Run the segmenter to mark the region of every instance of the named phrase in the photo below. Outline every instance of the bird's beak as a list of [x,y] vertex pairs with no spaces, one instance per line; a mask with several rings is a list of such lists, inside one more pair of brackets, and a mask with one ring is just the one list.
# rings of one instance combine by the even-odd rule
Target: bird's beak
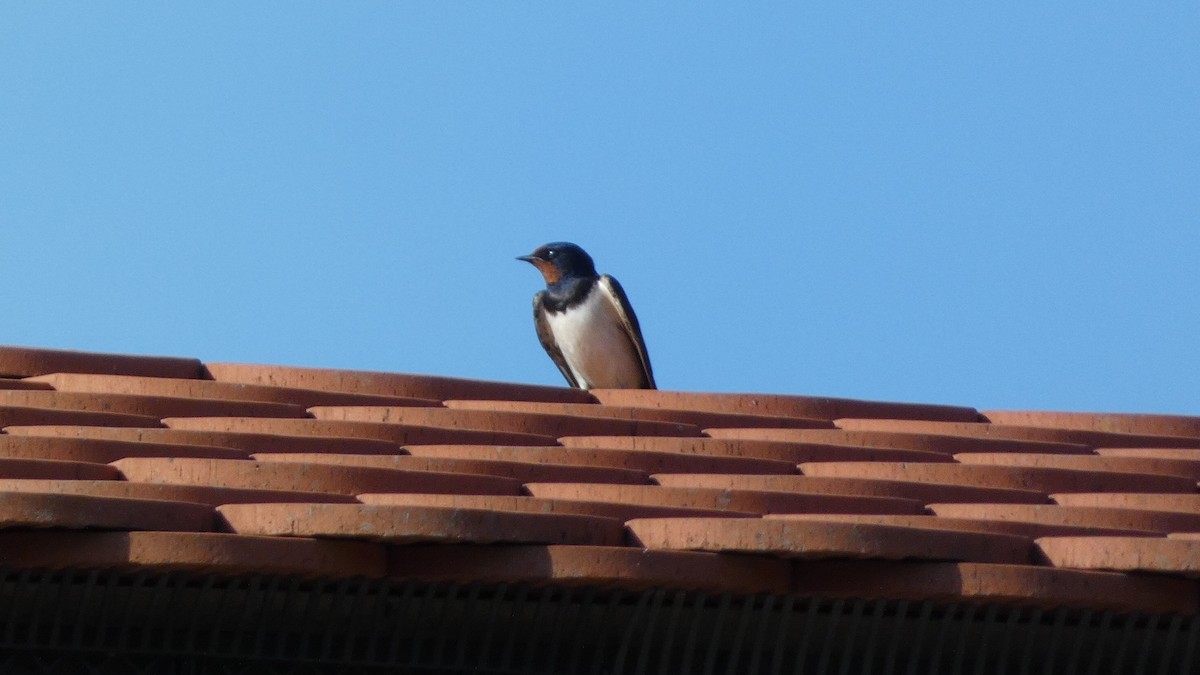
[[535,255],[528,255],[524,256],[519,256],[515,259],[531,263],[535,266],[542,275],[548,285],[553,284],[558,282],[560,278],[560,273],[554,265],[545,259]]

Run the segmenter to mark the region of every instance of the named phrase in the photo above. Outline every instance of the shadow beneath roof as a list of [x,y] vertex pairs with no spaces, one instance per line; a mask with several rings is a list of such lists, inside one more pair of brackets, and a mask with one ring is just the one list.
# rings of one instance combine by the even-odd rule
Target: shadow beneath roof
[[305,673],[449,672],[540,673],[964,672],[1186,672],[1197,629],[1195,617],[1130,615],[1084,610],[1026,608],[989,604],[944,604],[897,600],[815,599],[794,595],[713,593],[500,583],[433,583],[362,579],[308,579],[291,576],[221,576],[177,572],[0,569],[0,670],[4,672]]

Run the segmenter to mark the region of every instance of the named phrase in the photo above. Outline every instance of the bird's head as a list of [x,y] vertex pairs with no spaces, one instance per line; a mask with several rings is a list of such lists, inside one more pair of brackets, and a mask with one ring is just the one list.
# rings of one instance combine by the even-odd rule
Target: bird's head
[[574,244],[565,242],[556,242],[539,247],[532,254],[516,258],[531,263],[541,272],[548,286],[556,284],[563,280],[579,278],[592,278],[597,276],[592,258],[580,247]]

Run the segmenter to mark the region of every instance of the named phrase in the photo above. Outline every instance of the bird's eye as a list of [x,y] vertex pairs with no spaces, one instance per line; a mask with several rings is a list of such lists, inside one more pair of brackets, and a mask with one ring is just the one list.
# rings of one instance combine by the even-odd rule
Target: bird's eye
[[555,258],[557,254],[557,250],[553,249],[551,249],[547,251],[547,258]]

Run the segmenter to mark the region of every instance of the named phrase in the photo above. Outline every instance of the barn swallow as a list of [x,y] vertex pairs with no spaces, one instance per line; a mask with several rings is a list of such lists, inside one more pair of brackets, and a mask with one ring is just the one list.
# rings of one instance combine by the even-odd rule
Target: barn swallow
[[534,322],[540,342],[571,386],[582,389],[601,388],[656,388],[647,352],[637,318],[621,286],[610,275],[598,275],[591,257],[580,247],[572,243],[559,242],[544,245],[529,255],[516,258],[534,264],[546,281],[546,289],[537,293],[533,300]]

